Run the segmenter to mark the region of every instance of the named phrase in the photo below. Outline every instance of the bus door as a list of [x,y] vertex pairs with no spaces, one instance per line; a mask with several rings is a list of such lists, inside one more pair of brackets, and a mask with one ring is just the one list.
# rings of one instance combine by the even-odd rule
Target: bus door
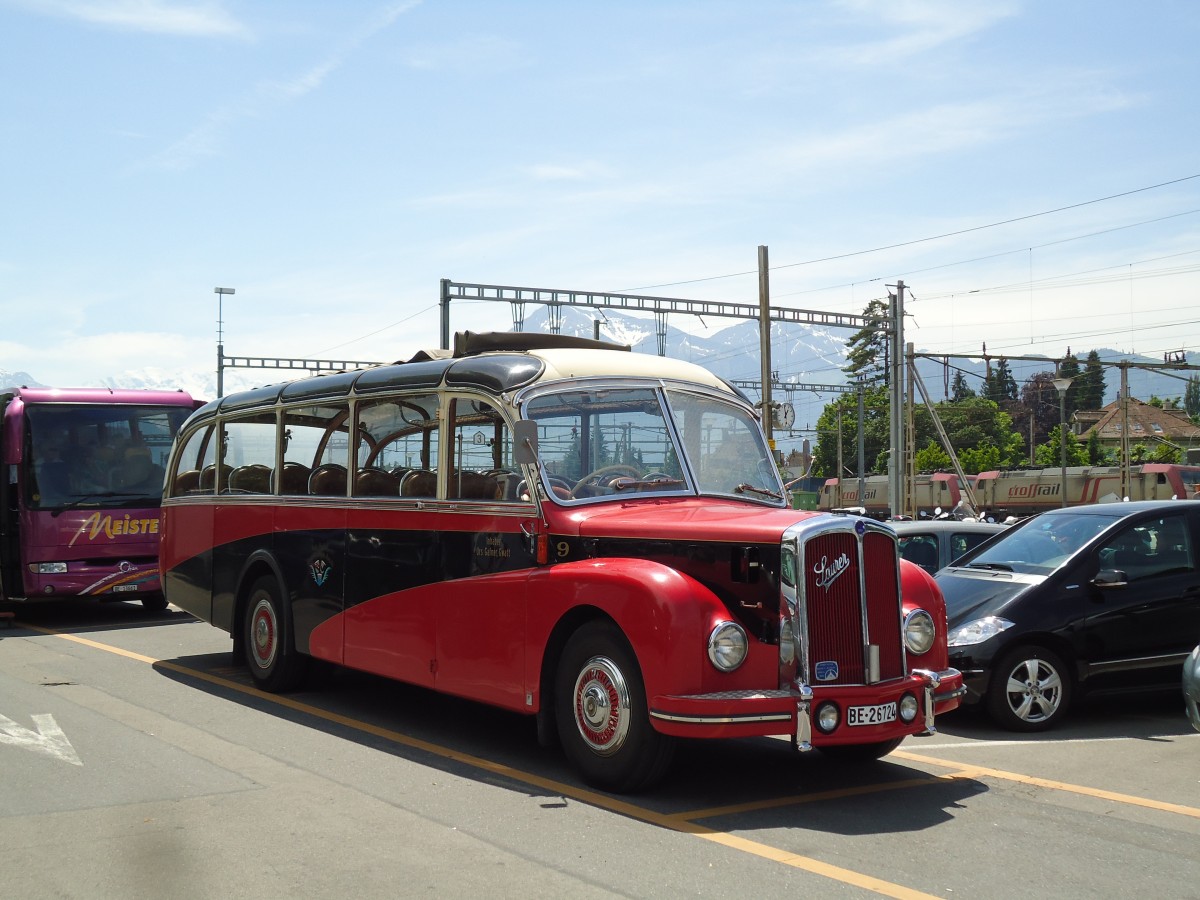
[[12,394],[0,395],[0,464],[3,470],[0,474],[0,601],[23,595],[20,555],[19,500],[18,464],[21,450],[19,420],[11,423],[6,418]]
[[488,400],[456,396],[448,402],[445,490],[447,500],[439,531],[441,577],[447,590],[437,608],[437,688],[450,692],[468,692],[510,708],[522,708],[525,701],[524,669],[526,582],[535,564],[527,534],[534,531],[538,513],[517,461],[512,432],[498,409]]
[[441,581],[437,484],[440,429],[439,398],[436,391],[360,399],[356,404],[355,465],[347,527],[344,633],[344,664],[423,686],[433,686],[436,672],[435,632],[439,605],[448,593]]
[[[256,528],[272,536],[271,544],[288,597],[297,649],[339,663],[343,661],[342,632],[347,584],[348,468],[350,460],[349,407],[347,401],[290,408],[283,411],[278,489],[288,499],[274,503],[270,521],[264,520]],[[253,448],[246,445],[243,465],[267,464],[256,457]],[[313,646],[313,634],[320,628],[319,646]]]

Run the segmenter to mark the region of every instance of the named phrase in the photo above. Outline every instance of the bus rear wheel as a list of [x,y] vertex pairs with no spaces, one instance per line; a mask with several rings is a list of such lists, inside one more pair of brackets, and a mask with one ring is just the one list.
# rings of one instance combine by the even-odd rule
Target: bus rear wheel
[[250,673],[258,688],[271,692],[285,692],[298,686],[305,673],[307,660],[295,648],[289,608],[282,602],[277,580],[271,576],[262,576],[253,583],[249,594],[244,622],[243,644]]
[[674,741],[654,730],[649,719],[645,687],[635,655],[621,631],[611,622],[596,621],[584,625],[568,639],[558,668],[555,690],[555,717],[560,740],[565,753],[589,785],[616,792],[633,792],[647,788],[663,776],[673,756]]

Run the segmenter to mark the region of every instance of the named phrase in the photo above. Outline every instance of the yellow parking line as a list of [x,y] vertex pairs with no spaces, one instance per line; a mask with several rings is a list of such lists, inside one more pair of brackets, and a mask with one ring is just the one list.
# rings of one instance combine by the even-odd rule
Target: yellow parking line
[[945,780],[957,780],[973,777],[966,771],[858,786],[799,795],[790,795],[764,800],[704,809],[691,810],[668,815],[669,819],[681,821],[707,819],[777,808],[782,808],[856,796],[886,792],[913,787],[929,786]]
[[1101,799],[1200,819],[1200,809],[1106,790],[974,765],[969,766],[942,759],[897,750],[892,752],[891,757],[949,768],[957,769],[974,777],[988,777]]
[[[935,900],[936,896],[771,846],[705,827],[673,815],[660,813],[625,801],[546,778],[493,761],[461,752],[304,703],[282,695],[271,694],[226,678],[81,637],[19,622],[21,627],[182,674],[333,723],[436,756],[540,788],[551,794],[566,797],[677,832],[689,834],[720,845],[899,900]],[[937,779],[932,777],[915,780],[923,784]]]

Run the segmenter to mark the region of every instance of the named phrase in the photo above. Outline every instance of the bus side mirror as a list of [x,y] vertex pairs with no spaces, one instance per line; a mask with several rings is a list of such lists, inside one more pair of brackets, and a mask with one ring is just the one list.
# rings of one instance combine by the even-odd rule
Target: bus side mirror
[[515,423],[514,434],[514,459],[517,464],[535,465],[537,461],[537,423],[529,420],[520,420]]

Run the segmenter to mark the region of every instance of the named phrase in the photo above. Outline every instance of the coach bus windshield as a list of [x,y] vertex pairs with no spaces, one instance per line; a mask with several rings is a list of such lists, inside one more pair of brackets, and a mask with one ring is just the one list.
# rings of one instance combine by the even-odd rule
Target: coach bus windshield
[[741,406],[711,396],[683,390],[623,387],[553,393],[537,397],[528,402],[524,415],[538,424],[538,450],[547,490],[563,501],[582,500],[594,497],[648,492],[721,494],[775,503],[782,502],[783,488],[755,418]]
[[161,501],[165,465],[173,437],[190,412],[189,408],[128,405],[91,405],[47,404],[26,406],[28,427],[26,449],[27,471],[33,476],[26,480],[26,502],[31,509],[60,509],[80,507],[122,507],[157,506]]

